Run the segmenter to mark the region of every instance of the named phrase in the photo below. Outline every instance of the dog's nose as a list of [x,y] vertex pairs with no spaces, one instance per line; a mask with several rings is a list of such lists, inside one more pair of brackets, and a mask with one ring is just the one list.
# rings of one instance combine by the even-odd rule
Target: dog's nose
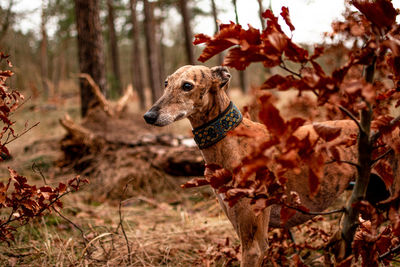
[[156,121],[158,117],[158,114],[156,112],[152,111],[149,111],[145,113],[144,116],[145,121],[149,124],[154,124]]

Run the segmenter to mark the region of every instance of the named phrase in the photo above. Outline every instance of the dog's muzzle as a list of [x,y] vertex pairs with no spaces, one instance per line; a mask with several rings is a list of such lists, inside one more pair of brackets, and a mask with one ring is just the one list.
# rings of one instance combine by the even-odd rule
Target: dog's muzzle
[[151,110],[149,111],[144,114],[144,118],[147,123],[149,124],[153,124],[157,121],[159,113]]

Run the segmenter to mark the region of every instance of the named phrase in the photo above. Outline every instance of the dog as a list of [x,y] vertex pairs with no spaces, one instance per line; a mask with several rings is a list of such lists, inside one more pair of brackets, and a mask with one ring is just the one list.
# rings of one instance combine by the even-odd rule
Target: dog
[[[265,126],[242,117],[239,111],[230,100],[226,92],[231,76],[227,68],[220,66],[210,68],[197,65],[188,65],[180,68],[166,79],[164,93],[158,101],[144,114],[144,118],[147,123],[157,126],[165,126],[184,118],[188,118],[193,128],[193,132],[206,164],[217,164],[228,170],[232,171],[251,150],[255,144],[268,140],[270,135]],[[265,209],[257,216],[252,210],[249,199],[242,199],[231,208],[223,199],[223,195],[216,194],[220,205],[232,224],[241,242],[242,259],[241,266],[246,267],[261,266],[267,246],[267,239],[268,227],[282,227],[280,220],[280,206],[274,205]],[[300,197],[301,203],[312,211],[324,211],[348,186],[350,181],[354,179],[357,173],[356,167],[346,164],[333,162],[324,166],[324,175],[317,195],[311,196],[308,184],[308,173],[307,168],[302,168],[300,172],[289,171],[286,175],[287,179],[287,192],[296,191]],[[342,138],[359,133],[355,123],[350,120],[324,122],[323,124],[341,128],[341,135],[337,138]],[[295,133],[298,138],[302,138],[309,134],[310,142],[315,142],[319,138],[312,125],[306,125],[299,128]],[[303,223],[313,217],[298,212],[283,226],[288,228]],[[338,146],[343,155],[342,160],[357,162],[357,155],[356,146],[345,149]],[[226,135],[229,130],[244,128],[253,132],[256,138],[251,138],[244,136]],[[393,171],[398,175],[399,170],[398,159],[392,158]],[[273,170],[275,166],[267,166]]]

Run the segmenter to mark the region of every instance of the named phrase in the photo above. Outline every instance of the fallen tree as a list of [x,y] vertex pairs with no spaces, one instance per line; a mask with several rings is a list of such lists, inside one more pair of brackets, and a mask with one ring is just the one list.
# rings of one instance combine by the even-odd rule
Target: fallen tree
[[99,88],[87,73],[78,76],[88,80],[92,87],[93,93],[97,98],[99,105],[90,109],[80,123],[74,122],[68,114],[59,121],[67,133],[61,141],[61,148],[64,157],[59,161],[59,166],[72,168],[81,174],[91,176],[91,183],[105,185],[101,191],[103,197],[111,197],[115,194],[119,194],[126,183],[131,182],[134,188],[138,188],[153,192],[160,190],[167,184],[171,184],[175,187],[177,182],[173,182],[173,176],[202,176],[204,171],[204,163],[199,151],[195,145],[191,137],[180,136],[161,132],[160,130],[146,125],[140,115],[129,113],[126,108],[133,94],[131,85],[117,102],[108,101],[102,94]]

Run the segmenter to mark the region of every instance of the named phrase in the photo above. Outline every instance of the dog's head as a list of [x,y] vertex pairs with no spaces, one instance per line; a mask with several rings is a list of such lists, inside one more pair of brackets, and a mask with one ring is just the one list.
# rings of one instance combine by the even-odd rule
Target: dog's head
[[174,73],[167,77],[165,81],[165,88],[164,93],[160,99],[153,105],[149,111],[144,114],[144,118],[147,123],[159,126],[164,126],[176,121],[187,117],[195,113],[204,111],[210,101],[210,98],[221,91],[225,90],[228,86],[231,75],[226,67],[219,66],[211,68],[198,65],[188,65],[180,68]]

